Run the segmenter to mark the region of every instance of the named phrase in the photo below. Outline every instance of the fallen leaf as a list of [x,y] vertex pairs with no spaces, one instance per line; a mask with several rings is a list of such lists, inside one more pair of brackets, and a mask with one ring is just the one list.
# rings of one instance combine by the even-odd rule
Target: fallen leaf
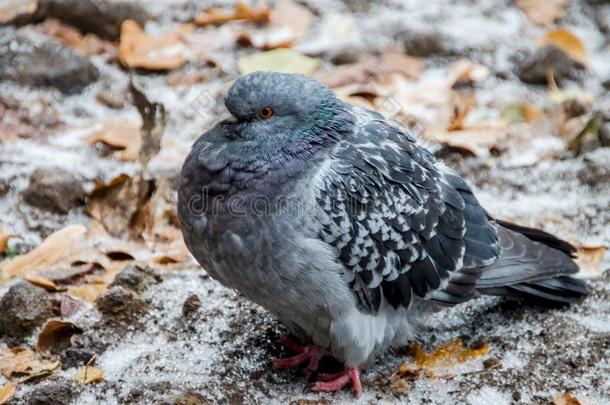
[[538,41],[540,45],[553,45],[560,49],[573,59],[585,65],[587,64],[587,52],[585,46],[579,38],[568,30],[562,28],[548,32]]
[[584,405],[585,403],[579,399],[579,398],[572,394],[568,393],[558,394],[554,399],[553,402],[556,405]]
[[539,25],[549,25],[561,18],[566,14],[566,10],[571,0],[517,0],[516,5],[523,10],[529,20],[533,23]]
[[500,123],[491,123],[470,126],[460,130],[452,131],[428,131],[424,134],[426,138],[445,145],[453,149],[466,152],[474,156],[485,158],[489,156],[491,150],[497,150],[502,148],[502,145],[506,139],[508,134],[506,127]]
[[509,123],[518,122],[524,122],[531,123],[535,121],[544,115],[544,111],[532,104],[528,103],[510,103],[505,105],[501,108],[500,113],[502,119]]
[[0,348],[0,372],[5,378],[9,379],[15,376],[25,376],[24,381],[33,379],[49,375],[61,369],[60,363],[43,360],[39,360],[36,354],[32,350],[20,348],[16,348],[10,349]]
[[4,24],[9,22],[21,15],[29,14],[33,14],[37,9],[38,5],[36,0],[4,0],[0,6],[0,24]]
[[464,347],[461,339],[455,339],[443,345],[433,352],[429,353],[424,352],[420,346],[416,345],[412,347],[412,354],[416,363],[405,363],[401,365],[394,375],[405,376],[416,374],[423,372],[430,378],[441,377],[446,374],[453,375],[453,370],[456,366],[481,357],[489,353],[490,349],[489,345],[485,344],[475,348],[470,348]]
[[238,64],[239,70],[241,74],[245,74],[257,71],[268,71],[288,73],[298,73],[306,75],[311,75],[316,69],[320,63],[317,59],[306,56],[289,49],[277,49],[260,53],[256,53],[246,57],[239,59]]
[[72,377],[72,380],[85,384],[90,384],[98,382],[104,381],[105,377],[104,372],[100,369],[95,367],[87,366],[81,366],[77,371]]
[[90,195],[85,209],[90,216],[100,222],[111,235],[117,237],[123,237],[131,235],[140,235],[143,229],[139,221],[140,210],[147,203],[154,188],[154,182],[150,180],[143,180],[140,176],[132,178],[125,174],[121,174],[107,183],[99,183]]
[[254,31],[250,30],[242,32],[238,37],[238,42],[268,50],[278,48],[294,46],[304,36],[308,33],[313,15],[308,8],[297,3],[287,0],[278,3],[272,10],[269,16],[269,24],[265,28],[258,31]]
[[58,291],[59,287],[51,280],[34,274],[27,274],[22,278],[32,284],[50,291]]
[[0,227],[0,255],[3,255],[5,251],[6,251],[8,247],[8,243],[10,239],[13,235],[7,234],[5,233],[4,228]]
[[58,353],[66,349],[71,345],[70,340],[73,335],[83,333],[83,329],[70,322],[57,320],[50,320],[45,323],[38,335],[36,349],[38,353],[45,352]]
[[84,300],[89,302],[93,302],[107,290],[109,284],[103,283],[99,283],[97,284],[85,284],[77,286],[69,287],[67,292],[71,295],[76,296]]
[[582,274],[588,277],[597,276],[601,274],[602,268],[602,264],[607,250],[606,246],[590,244],[591,245],[585,245],[578,247],[576,262],[579,267]]
[[[575,151],[579,155],[582,151],[584,146],[590,143],[595,142],[599,139],[600,131],[603,124],[603,119],[600,113],[593,113],[589,115],[581,118],[586,118],[585,124],[579,132],[573,137],[569,141],[567,146],[569,150]],[[576,117],[572,120],[578,120],[582,117]]]
[[15,393],[17,388],[17,383],[13,382],[8,382],[0,388],[0,405],[3,405],[7,403],[11,400]]
[[102,128],[91,135],[87,139],[88,143],[93,144],[100,142],[118,150],[115,155],[119,160],[128,161],[134,161],[138,158],[142,142],[141,135],[140,126],[138,122],[122,121],[113,120],[104,124]]
[[37,26],[37,29],[44,34],[54,38],[63,44],[77,50],[86,55],[105,55],[106,60],[115,59],[117,55],[117,47],[112,42],[104,40],[94,34],[89,33],[84,35],[74,27],[65,24],[58,20],[53,18],[49,18]]
[[245,3],[239,1],[235,6],[235,10],[232,12],[227,12],[226,10],[218,8],[212,8],[203,12],[195,17],[194,22],[199,25],[203,26],[213,24],[220,24],[235,20],[241,20],[261,22],[267,21],[270,13],[269,8],[265,7],[258,10],[255,10]]
[[489,76],[490,72],[489,68],[484,65],[475,63],[466,59],[461,59],[453,64],[451,68],[447,79],[451,87],[453,87],[460,84],[475,83],[483,80]]
[[39,246],[28,253],[0,262],[0,283],[4,282],[15,277],[24,275],[31,271],[50,266],[57,262],[62,258],[72,254],[78,247],[79,243],[85,236],[87,229],[82,225],[70,225],[52,234]]
[[142,143],[139,149],[138,160],[142,167],[142,173],[146,173],[147,165],[151,158],[158,154],[161,148],[161,139],[168,119],[164,105],[160,103],[150,101],[144,93],[131,80],[129,88],[132,95],[133,102],[138,110],[142,121],[141,134]]
[[148,34],[133,20],[125,20],[121,26],[121,33],[119,47],[119,57],[121,61],[125,66],[133,68],[139,68],[156,71],[161,70],[171,70],[182,66],[188,61],[188,48],[185,44],[184,37],[194,31],[193,25],[185,24],[180,26],[168,32],[158,36],[152,36]]

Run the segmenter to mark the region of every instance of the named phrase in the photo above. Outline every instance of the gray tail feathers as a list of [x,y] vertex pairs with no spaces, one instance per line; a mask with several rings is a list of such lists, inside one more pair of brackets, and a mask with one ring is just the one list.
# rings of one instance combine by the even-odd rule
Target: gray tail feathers
[[586,284],[581,280],[568,276],[578,272],[578,267],[572,259],[576,250],[572,245],[546,232],[516,225],[501,221],[496,221],[498,225],[498,234],[502,251],[502,255],[495,263],[484,269],[481,276],[476,283],[476,290],[483,294],[519,297],[537,305],[553,306],[573,303],[588,292]]

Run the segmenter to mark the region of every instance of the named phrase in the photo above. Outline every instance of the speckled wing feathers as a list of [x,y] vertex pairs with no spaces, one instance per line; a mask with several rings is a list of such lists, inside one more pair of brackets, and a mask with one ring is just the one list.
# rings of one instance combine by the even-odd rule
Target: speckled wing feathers
[[340,142],[332,158],[330,168],[318,195],[323,240],[335,247],[346,270],[346,278],[356,295],[361,309],[375,313],[379,308],[382,296],[394,307],[409,306],[413,295],[429,299],[433,293],[447,288],[456,290],[443,293],[447,296],[473,293],[478,271],[459,273],[464,267],[477,268],[494,260],[499,254],[495,230],[467,186],[459,177],[445,174],[429,152],[415,143],[414,139],[404,132],[371,115],[350,138]]

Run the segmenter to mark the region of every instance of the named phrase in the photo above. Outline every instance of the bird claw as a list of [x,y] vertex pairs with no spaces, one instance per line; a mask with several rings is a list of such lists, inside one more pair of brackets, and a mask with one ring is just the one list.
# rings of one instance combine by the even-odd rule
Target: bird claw
[[340,390],[351,383],[356,398],[360,397],[362,391],[362,387],[360,379],[360,374],[358,368],[354,367],[351,367],[342,372],[331,374],[320,374],[319,376],[321,380],[313,384],[311,388],[314,391],[334,392]]
[[294,352],[298,353],[297,355],[285,358],[277,359],[273,360],[272,363],[274,368],[297,368],[305,364],[308,364],[304,371],[306,377],[309,378],[318,368],[320,359],[324,354],[324,352],[314,345],[303,346],[298,344],[293,340],[287,337],[283,337],[279,342],[281,345]]

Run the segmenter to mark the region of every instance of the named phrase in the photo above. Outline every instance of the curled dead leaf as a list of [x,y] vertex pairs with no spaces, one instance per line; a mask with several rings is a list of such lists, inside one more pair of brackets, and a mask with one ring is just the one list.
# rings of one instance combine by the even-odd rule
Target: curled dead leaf
[[194,28],[190,23],[182,25],[168,32],[158,36],[152,36],[148,34],[140,27],[138,23],[132,20],[125,20],[121,26],[121,32],[119,48],[119,58],[124,65],[131,68],[139,68],[156,71],[163,70],[171,70],[182,66],[187,62],[189,54],[188,48],[185,44],[184,37],[193,32]]
[[114,155],[120,160],[129,161],[133,161],[137,160],[140,150],[142,142],[139,122],[119,121],[109,121],[104,124],[101,129],[88,137],[87,140],[91,145],[100,142],[118,150]]
[[98,382],[104,381],[105,377],[104,373],[100,368],[92,367],[87,365],[79,368],[76,373],[72,376],[72,380],[79,382],[83,384],[90,384]]
[[0,405],[3,405],[9,402],[13,397],[16,391],[17,387],[17,383],[13,382],[9,382],[5,384],[0,388]]
[[39,246],[28,253],[11,259],[0,262],[0,282],[4,282],[15,277],[24,275],[28,273],[45,267],[49,267],[78,249],[79,243],[84,239],[87,229],[82,225],[70,225],[52,234]]
[[212,8],[196,16],[194,20],[195,23],[202,26],[214,24],[220,24],[235,20],[240,20],[262,22],[269,20],[270,9],[266,7],[256,10],[244,2],[239,1],[235,6],[234,12],[230,12],[219,8]]
[[38,352],[45,352],[58,353],[66,349],[71,345],[70,340],[73,335],[82,333],[84,331],[79,327],[71,322],[56,320],[48,320],[42,328],[38,335],[36,348]]
[[53,281],[35,274],[29,274],[22,277],[27,281],[34,285],[45,289],[49,291],[57,291],[60,289]]
[[585,65],[587,64],[587,52],[585,47],[581,40],[573,33],[565,29],[559,29],[547,32],[543,37],[538,40],[539,44],[543,46],[546,45],[553,45],[560,49],[573,59]]
[[602,271],[602,264],[607,251],[606,247],[602,245],[597,245],[591,244],[589,245],[585,245],[578,247],[577,254],[575,261],[579,267],[582,275],[589,277],[599,276]]
[[500,123],[490,123],[475,125],[459,130],[451,131],[427,131],[424,136],[431,140],[442,144],[452,149],[465,152],[474,156],[485,158],[489,156],[491,151],[501,149],[503,143],[506,139],[508,135],[506,127]]
[[516,4],[526,15],[531,22],[538,25],[549,25],[553,23],[564,16],[567,8],[570,3],[570,0],[517,0]]

